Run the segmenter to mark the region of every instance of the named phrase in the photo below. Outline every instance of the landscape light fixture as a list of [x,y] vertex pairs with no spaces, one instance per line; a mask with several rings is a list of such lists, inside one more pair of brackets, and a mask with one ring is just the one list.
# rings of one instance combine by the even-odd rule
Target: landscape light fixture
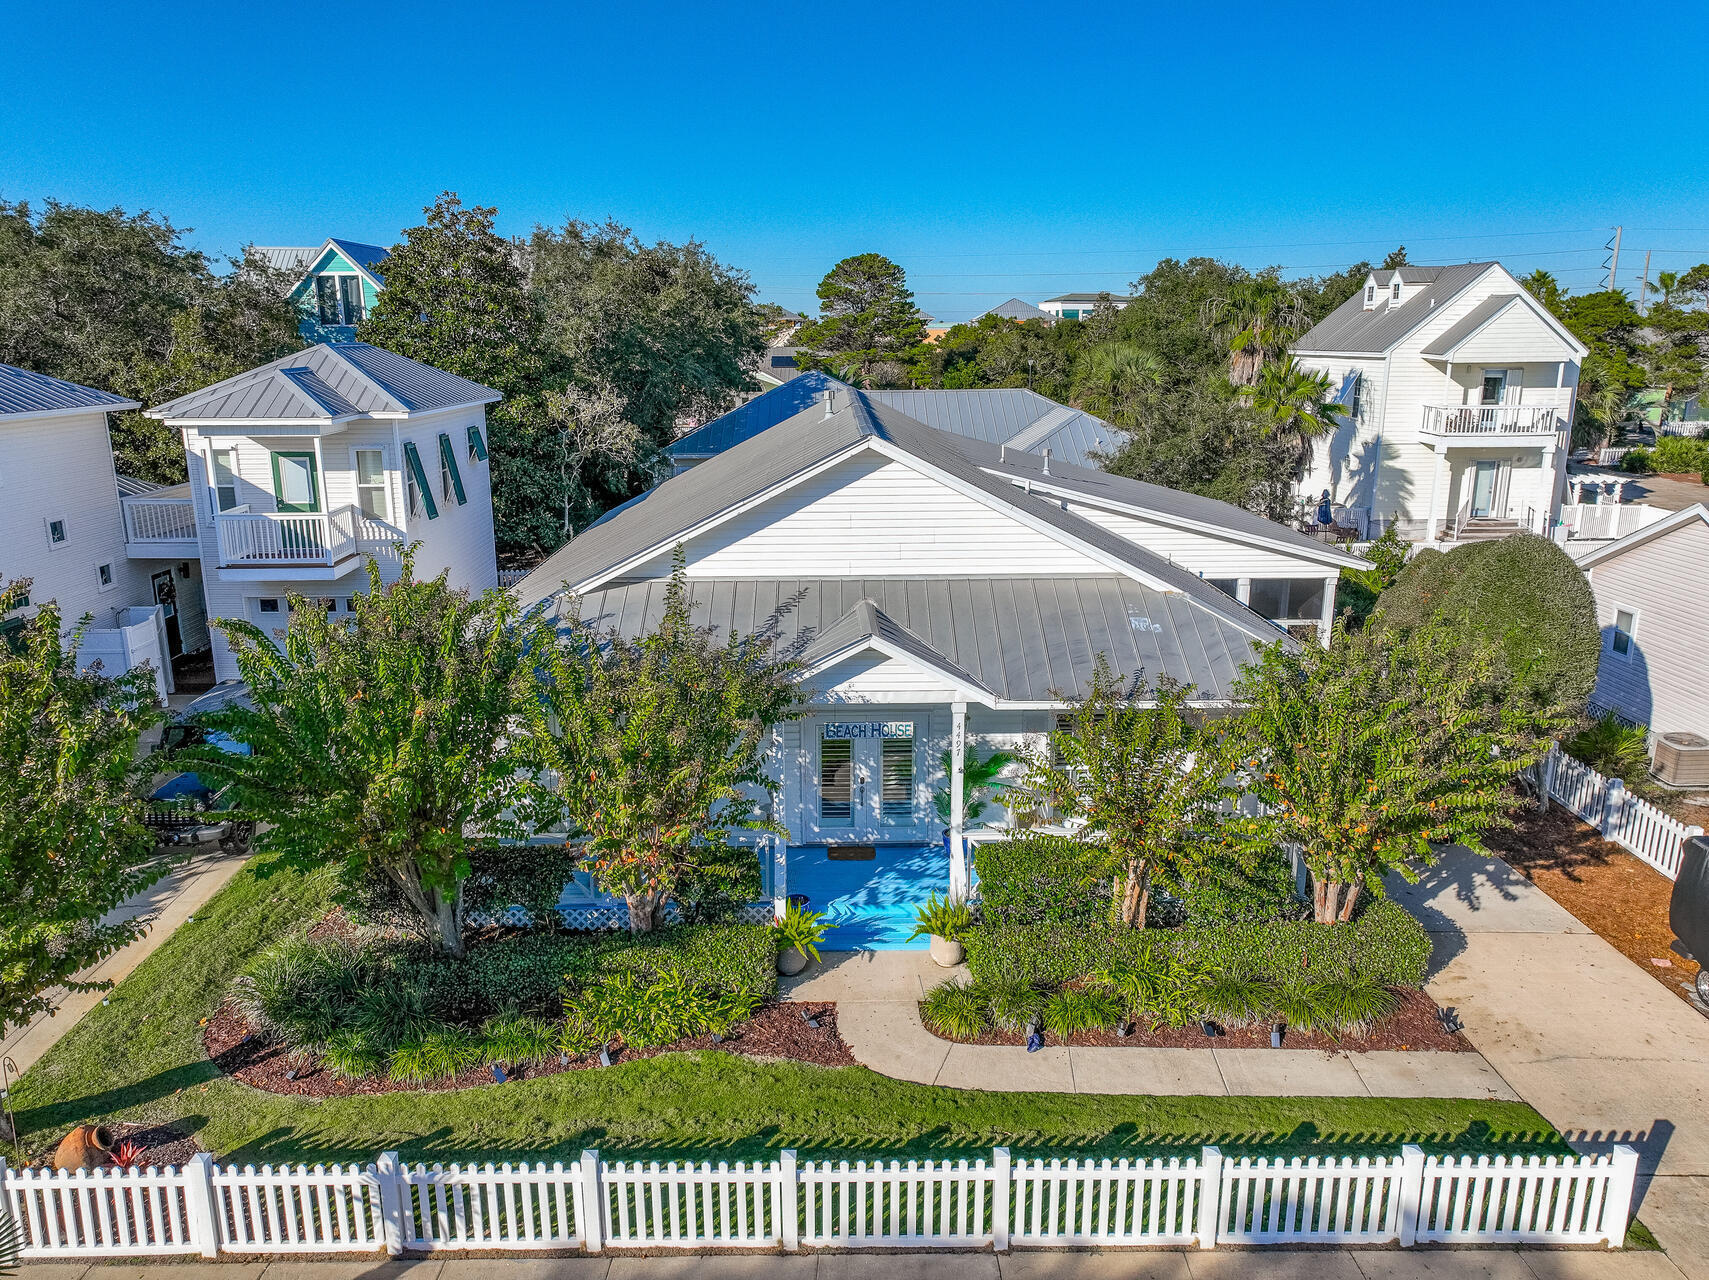
[[612,1066],[607,1047],[602,1044],[599,1054],[599,1062],[601,1067],[607,1067]]
[[1118,1038],[1128,1038],[1131,1033],[1131,1025],[1125,1021],[1121,1021],[1117,1027],[1115,1033]]
[[1270,1044],[1272,1048],[1278,1049],[1282,1047],[1285,1025],[1277,1023],[1272,1027]]
[[811,1014],[808,1010],[804,1009],[801,1012],[802,1019],[809,1028],[818,1029],[820,1025],[816,1017]]
[[1029,1023],[1027,1029],[1026,1050],[1030,1053],[1039,1051],[1043,1046],[1042,1034],[1037,1023]]
[[570,1056],[564,1052],[560,1052],[559,1059],[560,1066],[567,1066],[570,1060]]
[[1445,1032],[1451,1035],[1456,1034],[1463,1030],[1463,1024],[1456,1011],[1453,1007],[1438,1009],[1438,1018]]
[[1209,1018],[1201,1019],[1200,1027],[1203,1033],[1207,1038],[1214,1038],[1221,1034],[1221,1030],[1215,1022]]
[[494,1064],[491,1069],[492,1075],[495,1082],[501,1084],[506,1082],[509,1078],[502,1065]]

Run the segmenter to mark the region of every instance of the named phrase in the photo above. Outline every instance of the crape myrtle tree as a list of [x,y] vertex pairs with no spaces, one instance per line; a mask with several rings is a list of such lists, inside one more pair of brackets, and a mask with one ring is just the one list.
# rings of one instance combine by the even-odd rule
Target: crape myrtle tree
[[1051,735],[1051,751],[1029,753],[1011,807],[1042,804],[1084,820],[1072,837],[1088,847],[1094,882],[1113,880],[1112,918],[1124,926],[1145,928],[1153,879],[1160,873],[1179,884],[1205,872],[1232,850],[1217,816],[1220,802],[1231,795],[1225,783],[1228,769],[1221,732],[1199,720],[1187,705],[1193,688],[1165,676],[1149,684],[1141,673],[1123,682],[1100,654],[1089,689],[1074,702],[1064,727]]
[[1405,634],[1368,628],[1352,633],[1339,629],[1329,648],[1274,643],[1237,686],[1236,699],[1250,708],[1232,726],[1233,742],[1242,753],[1245,789],[1263,805],[1257,816],[1233,814],[1227,824],[1235,837],[1298,846],[1314,880],[1314,918],[1323,923],[1351,920],[1362,893],[1382,896],[1384,875],[1395,870],[1410,880],[1434,858],[1433,846],[1454,843],[1481,850],[1484,831],[1511,825],[1510,811],[1518,804],[1516,781],[1547,749],[1546,735],[1568,718],[1517,699],[1492,698],[1505,682],[1498,648],[1457,642],[1444,626],[1432,625]]
[[413,575],[414,548],[407,548],[400,580],[386,586],[373,559],[368,562],[369,591],[352,597],[353,614],[336,616],[294,595],[282,644],[247,621],[220,622],[255,705],[210,714],[205,722],[251,747],[247,756],[206,749],[191,754],[197,771],[234,784],[241,813],[263,824],[257,848],[296,864],[340,866],[350,878],[381,877],[406,905],[437,952],[463,955],[464,893],[473,851],[530,834],[517,812],[527,805],[533,784],[522,707],[530,695],[529,628],[519,623],[512,598],[496,590],[478,596],[448,587],[445,575],[419,582]]
[[773,725],[795,716],[802,696],[795,659],[778,648],[775,629],[718,639],[711,628],[695,624],[679,554],[657,627],[634,639],[569,620],[561,640],[541,663],[543,686],[533,716],[540,760],[559,780],[552,817],[562,817],[600,887],[625,898],[632,932],[649,932],[659,924],[661,910],[688,878],[715,874],[736,858],[754,855],[730,848],[730,834],[739,828],[781,831],[767,815],[775,788],[764,767]]
[[[60,610],[50,600],[0,645],[0,947],[0,1034],[53,1009],[45,993],[54,986],[87,991],[105,984],[76,981],[75,974],[101,960],[142,933],[140,921],[100,922],[115,906],[154,883],[170,868],[170,860],[157,858],[152,837],[141,821],[144,783],[137,750],[140,734],[160,719],[153,675],[143,668],[112,679],[93,669],[80,671],[76,655],[79,627],[62,641]],[[0,618],[24,606],[30,582],[22,579],[0,588]]]

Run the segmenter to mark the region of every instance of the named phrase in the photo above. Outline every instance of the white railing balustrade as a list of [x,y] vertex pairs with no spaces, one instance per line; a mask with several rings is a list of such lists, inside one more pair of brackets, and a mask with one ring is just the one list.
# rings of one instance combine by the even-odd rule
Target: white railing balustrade
[[355,505],[346,505],[325,513],[222,513],[216,518],[221,565],[233,567],[260,566],[330,566],[358,553],[358,524],[365,518]]
[[1588,765],[1562,752],[1557,743],[1540,765],[1543,793],[1594,828],[1606,839],[1623,847],[1673,881],[1679,876],[1685,841],[1703,834],[1703,828],[1682,821],[1628,791],[1621,779],[1608,779]]
[[189,498],[167,498],[126,496],[121,499],[126,541],[133,544],[170,541],[194,541],[198,535],[193,501]]
[[246,1254],[652,1249],[941,1248],[1103,1246],[1440,1243],[1623,1244],[1638,1160],[1630,1146],[1592,1157],[1429,1157],[1410,1144],[1398,1156],[1227,1160],[1212,1146],[1195,1160],[1015,1159],[1002,1147],[986,1159],[799,1162],[793,1150],[764,1162],[604,1162],[591,1150],[573,1164],[406,1165],[392,1151],[363,1166],[218,1166],[204,1153],[182,1168],[64,1173],[0,1168],[0,1195],[23,1230],[26,1259]]
[[1556,435],[1564,429],[1560,408],[1555,405],[1427,405],[1423,407],[1423,430],[1425,434],[1443,436],[1490,434],[1519,434]]

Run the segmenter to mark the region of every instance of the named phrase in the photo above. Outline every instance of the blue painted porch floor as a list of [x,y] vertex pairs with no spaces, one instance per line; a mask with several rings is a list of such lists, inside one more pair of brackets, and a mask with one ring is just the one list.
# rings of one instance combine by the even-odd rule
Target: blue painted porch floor
[[929,944],[925,935],[909,940],[918,906],[931,894],[947,895],[949,880],[948,858],[942,845],[927,846],[877,846],[874,861],[832,861],[822,846],[793,847],[788,851],[787,892],[808,896],[808,909],[822,913],[829,930],[821,948],[828,950],[925,950]]

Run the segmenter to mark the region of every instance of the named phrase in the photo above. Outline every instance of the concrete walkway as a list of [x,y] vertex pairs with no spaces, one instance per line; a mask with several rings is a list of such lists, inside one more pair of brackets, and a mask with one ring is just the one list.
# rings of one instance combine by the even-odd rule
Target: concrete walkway
[[1638,1214],[1660,1239],[1670,1258],[1690,1280],[1709,1280],[1709,1021],[1660,985],[1505,863],[1453,849],[1415,887],[1396,882],[1390,892],[1422,921],[1435,942],[1430,992],[1439,1004],[1458,1008],[1472,1040],[1503,1079],[1566,1135],[1580,1152],[1602,1152],[1623,1141],[1637,1148],[1641,1158]]
[[1007,1254],[946,1252],[809,1254],[618,1256],[326,1262],[289,1260],[200,1264],[132,1262],[121,1264],[37,1263],[22,1267],[23,1280],[265,1280],[1238,1280],[1681,1280],[1663,1254],[1597,1251],[1265,1249],[1203,1252],[1175,1250],[1110,1252],[1038,1251]]
[[[138,918],[147,920],[146,932],[127,946],[78,976],[81,980],[116,982],[124,978],[157,948],[173,931],[223,887],[243,864],[247,855],[227,854],[215,846],[191,856],[182,866],[147,890],[124,902],[104,919],[109,923]],[[58,988],[52,995],[56,1005],[52,1015],[41,1015],[0,1042],[0,1053],[11,1057],[22,1074],[105,997],[102,991],[70,993]]]
[[934,1036],[921,1023],[917,1004],[928,989],[952,977],[966,979],[965,967],[942,970],[923,952],[823,952],[823,961],[782,985],[789,998],[837,1001],[839,1031],[858,1061],[881,1074],[918,1083],[970,1089],[1153,1095],[1458,1097],[1516,1100],[1517,1096],[1485,1059],[1476,1053],[1386,1052],[1343,1054],[1315,1050],[1047,1047],[1031,1054],[1021,1047],[956,1045]]

